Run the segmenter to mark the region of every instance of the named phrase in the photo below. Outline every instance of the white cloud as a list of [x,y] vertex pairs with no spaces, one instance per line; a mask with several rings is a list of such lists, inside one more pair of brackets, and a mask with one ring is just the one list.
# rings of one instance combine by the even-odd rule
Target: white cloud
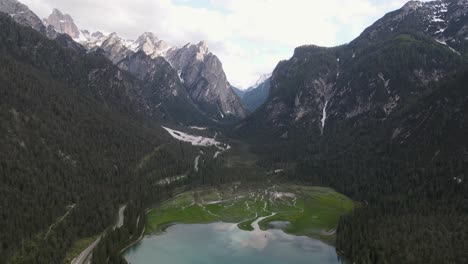
[[21,0],[42,17],[47,16],[54,7],[72,15],[80,28],[110,32],[116,32],[127,38],[134,38],[146,31],[152,31],[173,45],[182,45],[189,42],[207,41],[211,49],[222,61],[229,80],[235,85],[245,88],[256,80],[261,73],[271,72],[279,60],[290,58],[295,47],[306,44],[332,46],[352,40],[367,26],[387,12],[402,6],[407,1],[403,0],[386,1],[382,0],[328,0],[324,1],[308,0],[174,0],[59,0]]

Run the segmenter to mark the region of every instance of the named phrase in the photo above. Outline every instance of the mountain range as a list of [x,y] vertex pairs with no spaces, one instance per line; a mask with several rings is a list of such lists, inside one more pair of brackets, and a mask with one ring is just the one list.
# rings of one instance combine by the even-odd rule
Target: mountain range
[[[114,33],[107,35],[100,32],[90,33],[86,30],[79,30],[70,15],[61,13],[58,9],[54,9],[51,15],[43,21],[46,26],[51,26],[59,33],[66,34],[82,45],[88,50],[102,49],[110,60],[120,67],[123,60],[142,58],[139,56],[132,56],[138,52],[142,52],[151,59],[164,58],[179,76],[183,87],[187,90],[193,105],[210,118],[217,120],[233,120],[245,118],[247,113],[242,103],[234,93],[223,70],[222,65],[218,58],[210,52],[206,42],[201,42],[195,45],[190,43],[181,47],[173,47],[164,41],[157,38],[156,34],[149,32],[144,33],[135,41],[124,39]],[[140,61],[133,61],[132,64],[138,64]],[[149,68],[157,68],[156,64]]]
[[[349,43],[336,47],[298,46],[290,59],[279,62],[272,73],[261,77],[257,83],[245,91],[234,88],[228,81],[220,60],[209,49],[206,42],[175,47],[147,31],[134,41],[122,38],[116,33],[89,32],[78,27],[71,16],[54,9],[48,18],[41,19],[25,5],[15,0],[0,0],[0,140],[0,207],[0,263],[61,263],[68,253],[82,239],[97,238],[96,263],[126,263],[119,252],[143,233],[145,212],[148,206],[165,200],[179,189],[241,182],[251,185],[277,181],[331,187],[353,199],[357,205],[352,214],[342,217],[336,232],[336,249],[342,256],[354,263],[466,263],[468,259],[466,235],[468,231],[468,139],[468,0],[411,1],[375,22]],[[225,157],[218,147],[198,149],[205,136],[213,140],[221,138],[230,144],[224,150],[232,155]],[[122,204],[127,204],[125,227],[112,230],[115,213]],[[175,140],[192,132],[198,141],[189,143]],[[160,182],[176,177],[185,181],[161,187]]]
[[440,81],[458,69],[466,56],[466,1],[452,1],[416,2],[412,1],[399,10],[388,14],[366,30],[357,38],[348,44],[331,48],[312,46],[297,47],[291,60],[281,62],[276,68],[271,78],[271,94],[266,104],[249,120],[262,120],[280,135],[287,133],[288,129],[303,128],[317,135],[325,133],[329,124],[333,124],[367,115],[387,119],[410,102],[427,94],[428,84]]
[[[237,134],[252,144],[257,155],[263,157],[262,164],[271,164],[289,171],[289,180],[331,186],[361,201],[364,206],[342,221],[338,231],[337,246],[345,256],[352,256],[354,263],[464,263],[468,258],[459,245],[465,245],[462,228],[444,234],[429,231],[433,225],[449,226],[452,222],[458,228],[466,219],[466,173],[468,169],[467,112],[468,101],[466,83],[468,54],[467,50],[468,2],[451,0],[425,2],[411,1],[398,10],[389,13],[377,21],[350,43],[335,47],[304,46],[296,48],[291,59],[280,62],[275,69],[270,80],[270,94],[266,102],[253,114],[236,125]],[[444,240],[450,236],[448,243],[419,244],[415,242],[418,236],[433,236]],[[442,250],[445,254],[437,255],[429,253]]]

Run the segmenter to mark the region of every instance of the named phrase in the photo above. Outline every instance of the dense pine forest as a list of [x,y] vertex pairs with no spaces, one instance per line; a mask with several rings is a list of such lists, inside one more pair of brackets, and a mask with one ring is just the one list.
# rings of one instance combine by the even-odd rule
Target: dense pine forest
[[[341,217],[333,244],[340,255],[351,263],[367,264],[404,263],[468,263],[468,71],[466,39],[450,46],[435,39],[421,21],[419,14],[411,15],[396,27],[392,24],[409,11],[404,9],[388,14],[349,44],[332,48],[305,46],[297,48],[290,60],[280,62],[264,87],[268,92],[258,95],[265,104],[254,101],[256,111],[242,121],[228,118],[223,122],[209,118],[191,100],[179,72],[162,57],[153,59],[141,51],[115,65],[101,48],[86,50],[64,34],[50,40],[44,33],[18,24],[8,15],[0,13],[0,206],[0,263],[63,263],[78,242],[91,239],[97,243],[92,253],[92,263],[127,263],[121,253],[144,235],[148,210],[185,191],[236,184],[245,188],[285,182],[302,185],[330,187],[356,201],[352,214]],[[167,126],[222,141],[229,147],[225,156],[216,146],[202,147],[174,139],[162,126]],[[448,27],[446,33],[459,32],[468,18],[464,15]],[[116,223],[122,206],[125,220],[120,227]],[[146,65],[156,65],[157,70],[144,72]],[[163,91],[167,83],[175,90]]]
[[[1,129],[1,143],[2,149],[0,162],[1,190],[1,231],[0,263],[61,263],[74,241],[99,234],[105,234],[97,250],[95,263],[104,263],[108,255],[122,262],[120,252],[129,242],[138,238],[144,225],[144,210],[148,207],[170,197],[177,186],[160,186],[159,181],[164,178],[191,172],[193,167],[193,161],[198,151],[189,144],[174,141],[158,124],[150,119],[129,101],[125,83],[112,80],[119,70],[100,54],[83,55],[74,50],[66,48],[29,28],[18,25],[7,16],[0,14],[0,39]],[[236,171],[226,172],[226,177],[221,178],[216,174],[224,166],[215,163],[200,163],[200,173],[189,176],[186,183],[191,182],[195,185],[221,184],[238,180],[247,174]],[[121,204],[128,204],[125,227],[117,230],[108,229],[115,223],[117,210]],[[89,81],[88,76],[101,68],[103,76]],[[111,92],[101,88],[108,87],[110,82],[114,86]],[[129,81],[138,84],[138,80],[127,77]],[[136,218],[141,219],[137,227]]]
[[[411,107],[403,110],[393,119],[384,119],[374,116],[356,129],[354,120],[331,127],[323,137],[299,138],[307,132],[297,131],[290,135],[290,139],[258,144],[263,139],[255,136],[251,138],[256,153],[263,158],[259,163],[266,167],[281,166],[286,169],[284,177],[290,181],[313,185],[330,186],[354,199],[359,205],[352,214],[343,218],[340,223],[338,231],[337,248],[338,252],[350,258],[356,263],[466,263],[468,259],[466,248],[468,248],[468,189],[465,183],[468,169],[468,152],[466,148],[468,129],[465,120],[468,115],[467,101],[468,93],[466,86],[468,82],[468,72],[465,68],[454,74],[443,83],[434,85],[431,92]],[[396,122],[401,122],[401,116],[415,116],[407,123],[420,125],[412,131],[414,135],[404,142],[388,140],[392,135]]]
[[[75,240],[102,232],[115,221],[118,206],[134,198],[137,203],[146,200],[156,201],[164,196],[165,190],[159,190],[157,184],[159,179],[183,172],[192,166],[194,150],[189,146],[167,144],[171,137],[150,122],[143,123],[144,117],[117,100],[107,97],[98,97],[92,84],[86,86],[86,72],[98,67],[114,67],[104,58],[82,58],[72,50],[66,49],[31,29],[20,26],[1,14],[0,25],[1,66],[0,70],[1,96],[1,143],[2,149],[0,162],[1,190],[1,233],[0,262],[27,263],[59,263],[64,257],[66,251]],[[134,170],[144,157],[156,150],[156,154],[151,156],[157,163],[141,172]],[[68,212],[66,218],[50,228],[50,226]],[[105,103],[100,98],[107,98]]]

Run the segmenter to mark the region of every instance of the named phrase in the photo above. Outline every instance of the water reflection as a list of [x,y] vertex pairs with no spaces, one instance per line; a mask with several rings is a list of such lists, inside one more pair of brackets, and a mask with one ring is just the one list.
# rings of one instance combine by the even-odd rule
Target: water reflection
[[203,225],[199,224],[193,225],[176,225],[169,227],[162,235],[147,236],[137,245],[125,252],[125,256],[128,262],[134,264],[159,263],[184,264],[216,264],[221,263],[225,264],[244,263],[267,263],[272,264],[295,263],[299,264],[306,263],[335,264],[340,263],[334,248],[319,241],[306,237],[301,237],[289,235],[278,229],[263,231],[257,226],[260,219],[252,224],[255,230],[250,232],[240,230],[236,224],[222,223]]

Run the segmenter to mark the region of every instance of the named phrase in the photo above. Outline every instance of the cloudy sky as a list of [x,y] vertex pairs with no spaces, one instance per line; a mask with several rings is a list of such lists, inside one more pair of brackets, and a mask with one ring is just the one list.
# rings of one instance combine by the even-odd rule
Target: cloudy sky
[[54,7],[72,15],[78,27],[92,31],[99,30],[109,33],[116,32],[124,38],[136,39],[142,32],[151,31],[171,44],[179,46],[190,42],[197,43],[201,40],[206,40],[211,51],[220,57],[229,80],[235,86],[246,88],[257,80],[260,74],[271,72],[279,61],[290,57],[295,47],[306,44],[313,44],[325,46],[332,46],[346,43],[358,36],[363,29],[388,12],[401,7],[407,0],[229,0],[54,0],[19,0],[28,6],[41,17],[46,17]]

